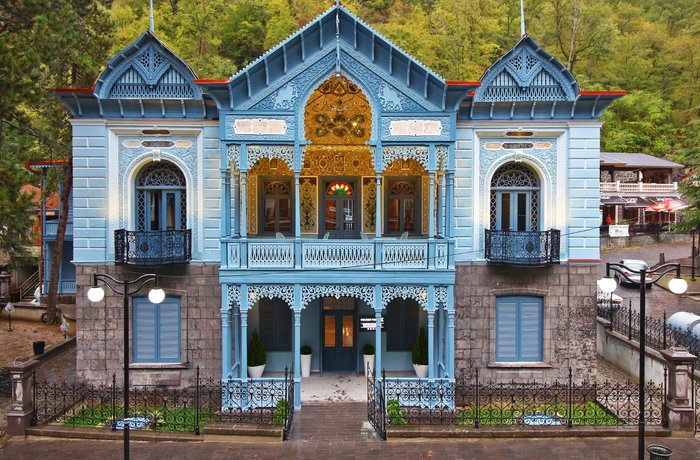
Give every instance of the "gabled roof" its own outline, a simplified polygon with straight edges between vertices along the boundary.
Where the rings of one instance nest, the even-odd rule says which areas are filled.
[[[600,160],[601,166],[614,166],[620,168],[659,168],[680,169],[684,168],[684,165],[673,162],[646,154],[642,153],[629,153],[607,152],[600,152]]]
[[[333,6],[269,51],[236,73],[228,80],[197,80],[217,102],[222,109],[236,109],[288,78],[299,68],[309,64],[330,53],[336,53],[338,65],[342,66],[343,53],[358,58],[388,81],[403,89],[414,98],[421,98],[441,110],[448,108],[453,110],[470,89],[477,87],[479,83],[448,82],[419,61],[388,40],[337,2]]]
[[[118,53],[108,62],[105,69],[98,78],[94,87],[94,94],[101,99],[201,99],[201,89],[194,84],[196,77],[191,68],[155,36],[151,31],[147,30],[138,39]]]
[[[546,52],[529,36],[525,35],[514,47],[490,66],[481,78],[481,86],[475,91],[474,102],[545,101],[573,101],[578,97],[579,89],[575,78],[562,63]]]

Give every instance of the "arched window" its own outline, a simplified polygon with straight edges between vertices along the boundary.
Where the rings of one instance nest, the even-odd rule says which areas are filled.
[[[262,179],[262,184],[263,198],[261,218],[262,220],[261,227],[264,233],[292,233],[292,202],[291,181],[277,178],[272,179]]]
[[[137,213],[137,231],[158,231],[187,229],[187,214],[186,181],[183,173],[177,166],[169,162],[163,161],[152,163],[144,167],[136,179]]]
[[[518,162],[511,162],[500,167],[495,173],[491,181],[490,210],[490,230],[537,231],[539,227],[539,212],[540,190],[538,175],[528,165]]]

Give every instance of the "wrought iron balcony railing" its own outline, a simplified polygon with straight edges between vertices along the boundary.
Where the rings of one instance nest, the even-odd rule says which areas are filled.
[[[167,265],[188,263],[191,259],[191,230],[143,231],[128,231],[124,229],[115,230],[115,263],[135,265]]]
[[[485,234],[485,259],[492,263],[500,263],[516,265],[542,265],[559,263],[560,245],[560,231],[555,229],[544,231],[499,231],[486,229]]]

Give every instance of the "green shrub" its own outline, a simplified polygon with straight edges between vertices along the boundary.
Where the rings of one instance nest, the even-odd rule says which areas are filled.
[[[308,345],[302,345],[300,349],[300,354],[303,355],[311,355],[312,353],[312,348]]]
[[[390,425],[407,425],[407,420],[403,417],[403,412],[399,404],[398,400],[392,399],[387,402],[387,409],[388,421]]]
[[[368,343],[362,346],[362,354],[365,355],[374,355],[375,353],[375,349],[373,345]]]
[[[277,402],[271,425],[285,425],[286,421],[287,408],[286,406],[287,404],[286,399],[281,399]]]
[[[252,334],[251,342],[248,349],[248,353],[247,357],[248,361],[247,365],[253,367],[262,365],[266,363],[266,352],[259,338],[258,334],[255,329]]]
[[[420,365],[428,365],[428,343],[425,328],[421,327],[419,331],[418,335],[412,349],[412,363]]]

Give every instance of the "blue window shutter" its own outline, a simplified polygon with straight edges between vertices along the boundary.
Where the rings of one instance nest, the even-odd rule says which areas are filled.
[[[158,332],[159,342],[159,351],[158,362],[180,362],[180,304],[179,299],[170,298],[158,305],[159,317],[159,328]]]
[[[517,298],[509,297],[497,298],[496,315],[496,361],[514,361],[518,360],[517,339]]]
[[[157,360],[156,333],[156,324],[157,316],[156,305],[150,303],[147,298],[133,298],[133,362],[152,362]]]
[[[525,361],[542,361],[542,300],[535,298],[522,298],[520,304],[520,360]]]

